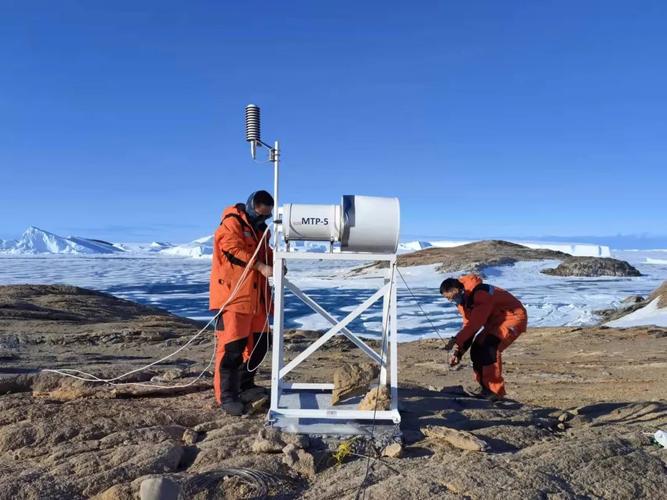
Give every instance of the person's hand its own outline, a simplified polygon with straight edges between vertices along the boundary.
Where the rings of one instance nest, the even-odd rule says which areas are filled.
[[[454,336],[448,340],[444,347],[444,350],[449,351],[456,345]]]
[[[255,267],[262,275],[268,279],[269,278],[273,276],[273,267],[263,263],[259,262],[258,262]]]
[[[451,351],[449,361],[449,367],[453,367],[459,364],[461,359],[461,355],[459,347],[455,344]]]

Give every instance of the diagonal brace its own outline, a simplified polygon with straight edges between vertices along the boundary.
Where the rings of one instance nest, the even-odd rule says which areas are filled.
[[[314,311],[318,313],[333,325],[336,325],[338,321],[315,301],[295,285],[285,278],[284,277],[283,283],[287,288]],[[382,365],[382,358],[371,348],[352,332],[347,328],[342,328],[342,333],[352,342],[374,361]]]
[[[278,379],[282,379],[288,373],[301,363],[326,342],[344,328],[352,321],[360,315],[381,297],[382,297],[389,288],[389,284],[386,284],[360,305],[337,324],[332,327],[328,332],[323,335],[289,363],[280,370]]]

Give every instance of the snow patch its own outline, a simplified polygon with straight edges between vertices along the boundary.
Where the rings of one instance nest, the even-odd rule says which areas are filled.
[[[651,325],[667,327],[667,308],[659,308],[658,303],[661,298],[657,297],[644,307],[633,312],[619,319],[606,323],[606,326],[624,328],[636,326],[642,326]]]

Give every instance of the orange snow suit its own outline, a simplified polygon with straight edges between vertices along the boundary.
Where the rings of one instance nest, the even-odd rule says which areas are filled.
[[[481,277],[471,274],[458,278],[464,287],[464,296],[463,303],[457,306],[463,318],[463,326],[454,339],[462,354],[469,348],[476,380],[483,386],[499,396],[505,396],[505,388],[502,373],[502,363],[501,354],[527,327],[527,313],[521,302],[510,293],[503,289],[482,283]],[[475,335],[483,327],[481,333]]]
[[[267,348],[268,318],[272,310],[271,292],[268,280],[258,271],[253,269],[249,270],[244,281],[239,287],[233,299],[229,300],[264,233],[267,233],[260,249],[254,261],[272,265],[273,261],[273,252],[269,245],[270,232],[264,223],[260,229],[253,228],[245,212],[243,203],[226,208],[223,213],[222,220],[214,236],[214,248],[210,281],[210,293],[209,304],[211,310],[216,310],[225,305],[224,310],[215,325],[217,340],[214,373],[214,392],[217,402],[221,403],[223,393],[234,390],[235,381],[239,376],[242,391],[245,382],[252,383],[252,373],[248,372],[245,363],[254,369],[263,358]]]

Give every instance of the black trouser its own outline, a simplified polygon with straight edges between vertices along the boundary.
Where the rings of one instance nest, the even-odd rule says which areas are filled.
[[[496,363],[498,356],[498,348],[501,341],[497,336],[487,333],[482,332],[478,338],[473,342],[470,351],[470,356],[477,379],[481,385],[488,388],[484,381],[483,374],[485,366],[489,366]]]
[[[268,333],[257,332],[253,334],[253,350],[247,362],[243,363],[243,355],[248,339],[246,338],[239,339],[225,344],[225,351],[220,363],[221,385],[221,391],[222,399],[237,399],[240,392],[248,389],[254,386],[254,376],[257,368],[263,359],[267,351],[268,337]]]

